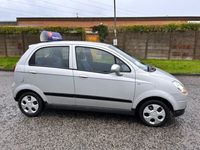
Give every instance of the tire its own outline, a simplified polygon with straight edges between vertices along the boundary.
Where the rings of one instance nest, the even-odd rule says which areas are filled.
[[[158,127],[163,125],[170,119],[171,113],[170,109],[168,108],[166,104],[161,101],[157,100],[150,100],[145,102],[140,106],[139,111],[139,116],[141,120],[145,125],[153,127]]]
[[[39,96],[36,94],[32,92],[25,92],[27,93],[23,93],[20,97],[18,101],[18,105],[22,113],[29,117],[35,117],[42,113],[44,107],[44,103],[40,96]]]

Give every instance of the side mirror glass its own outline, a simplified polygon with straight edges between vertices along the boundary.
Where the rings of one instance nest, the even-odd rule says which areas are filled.
[[[122,76],[122,74],[120,72],[120,66],[117,64],[113,64],[111,67],[111,72],[115,72],[117,76]]]

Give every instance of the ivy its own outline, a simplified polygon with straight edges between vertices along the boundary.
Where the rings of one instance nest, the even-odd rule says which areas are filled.
[[[104,42],[107,35],[108,35],[109,31],[108,32],[108,27],[104,25],[100,25],[96,26],[93,26],[92,29],[93,32],[98,32],[99,36],[101,42]]]

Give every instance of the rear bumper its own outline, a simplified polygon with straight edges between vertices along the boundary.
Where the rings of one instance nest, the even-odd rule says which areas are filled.
[[[180,109],[182,110],[178,110],[174,111],[174,116],[177,117],[184,114],[185,113],[185,109]]]

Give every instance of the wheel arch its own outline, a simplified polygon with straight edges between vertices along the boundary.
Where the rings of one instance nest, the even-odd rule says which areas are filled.
[[[172,105],[168,100],[161,97],[155,96],[150,96],[152,97],[148,97],[140,101],[137,105],[135,111],[136,109],[136,113],[137,113],[141,105],[146,102],[150,100],[159,100],[163,102],[173,113],[174,109]]]
[[[21,95],[27,92],[31,92],[37,94],[43,101],[43,98],[36,92],[32,90],[28,89],[24,89],[20,91],[16,94],[15,100],[18,101]]]
[[[38,88],[35,86],[34,86],[27,84],[23,84],[25,85],[21,85],[16,88],[13,93],[14,97],[15,100],[18,101],[19,97],[20,96],[25,92],[32,92],[38,95],[38,97],[39,95],[41,99],[45,102],[47,102],[47,99],[43,92]]]

